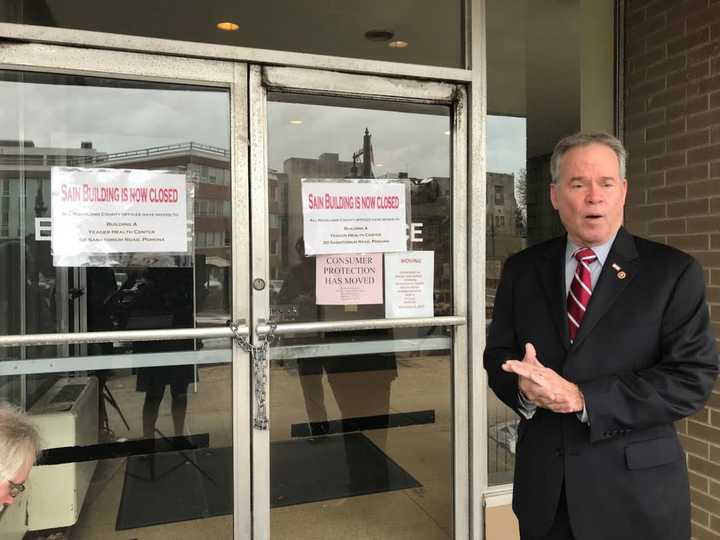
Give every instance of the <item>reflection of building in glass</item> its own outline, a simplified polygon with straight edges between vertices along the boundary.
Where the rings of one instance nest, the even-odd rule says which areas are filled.
[[[301,179],[306,178],[323,179],[321,178],[340,179],[350,176],[353,165],[353,161],[340,161],[338,153],[322,153],[318,159],[291,157],[283,162],[283,170],[286,176],[288,199],[287,197],[288,234],[290,235],[287,245],[283,246],[287,255],[285,268],[297,264],[300,260],[300,256],[294,248],[296,240],[302,233],[303,228],[301,198]]]
[[[495,173],[489,172],[487,176],[487,194],[486,209],[488,244],[488,258],[504,258],[524,248],[525,244],[524,233],[520,211],[515,196],[515,177],[511,174]]]
[[[279,279],[279,270],[284,267],[286,254],[291,247],[292,239],[288,240],[288,222],[287,211],[288,189],[288,175],[272,169],[268,169],[268,184],[269,258],[270,276],[273,281]]]
[[[64,166],[78,159],[92,158],[98,154],[90,142],[82,142],[80,148],[36,147],[32,141],[0,140],[0,239],[19,238],[23,235],[35,235],[35,217],[49,217],[50,195],[50,167],[55,166]],[[21,200],[25,199],[25,214],[21,212]],[[21,222],[24,214],[25,222]]]
[[[193,142],[184,143],[106,154],[75,160],[75,166],[167,170],[190,174],[195,184],[194,216],[195,276],[198,312],[208,311],[229,313],[230,292],[231,236],[232,238],[230,152],[226,149]]]
[[[549,191],[551,180],[549,167],[551,153],[527,159],[527,229],[528,245],[532,245],[551,238],[565,234],[557,213],[553,208],[550,200]]]

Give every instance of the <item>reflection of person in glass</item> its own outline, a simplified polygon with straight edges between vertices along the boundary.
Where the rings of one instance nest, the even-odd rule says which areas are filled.
[[[309,435],[316,436],[372,429],[372,440],[384,450],[387,435],[389,406],[392,382],[398,375],[394,354],[350,354],[342,356],[333,356],[297,358],[298,370],[308,419]],[[291,268],[277,299],[279,309],[286,308],[295,321],[316,321],[348,318],[343,306],[317,306],[315,294],[316,261],[314,257],[305,257],[304,242],[302,236],[296,243],[295,247],[302,261]],[[341,419],[338,427],[329,421],[322,381],[324,371],[340,411]],[[355,479],[367,473],[360,460],[353,457],[354,447],[346,441],[346,456],[351,485]],[[381,317],[383,306],[362,305],[350,313],[354,319]],[[348,332],[325,333],[325,343],[335,340],[345,342],[352,336]],[[374,339],[387,339],[387,331],[380,331],[372,335]],[[387,483],[387,470],[380,472],[382,485]]]
[[[193,327],[192,268],[149,268],[142,271],[131,273],[126,281],[110,301],[112,308],[121,319],[120,326],[126,330]],[[175,435],[183,436],[187,405],[187,386],[195,379],[194,365],[163,365],[155,367],[140,367],[137,372],[136,390],[145,393],[143,409],[143,437],[153,438],[161,404],[166,386],[170,386],[172,401],[171,409]],[[133,353],[152,353],[194,349],[193,340],[162,341],[133,342]]]

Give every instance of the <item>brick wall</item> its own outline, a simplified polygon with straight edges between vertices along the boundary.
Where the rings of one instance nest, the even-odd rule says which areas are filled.
[[[693,254],[704,266],[714,333],[720,338],[720,0],[625,0],[625,77],[624,96],[625,140],[630,156],[628,167],[629,188],[625,223],[632,232],[678,247]],[[718,384],[705,409],[693,417],[679,422],[677,427],[688,455],[692,500],[693,537],[697,540],[720,539],[720,384]]]

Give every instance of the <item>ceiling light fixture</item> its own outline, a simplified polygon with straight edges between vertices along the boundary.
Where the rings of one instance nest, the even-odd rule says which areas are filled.
[[[446,131],[445,130],[444,135],[448,136],[452,133],[450,131]]]
[[[389,47],[394,48],[404,48],[408,46],[410,44],[406,41],[400,40],[396,40],[394,41],[390,41],[388,44]]]
[[[221,30],[226,31],[236,31],[239,29],[239,25],[235,23],[228,21],[225,21],[217,23],[216,27]]]
[[[293,125],[299,125],[303,124],[303,120],[298,119],[294,119],[289,121],[289,123]]]
[[[394,37],[394,33],[387,30],[379,30],[371,30],[366,32],[365,35],[366,39],[377,42],[381,42],[390,41]]]

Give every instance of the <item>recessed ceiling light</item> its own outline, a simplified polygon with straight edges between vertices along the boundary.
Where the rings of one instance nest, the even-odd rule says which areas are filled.
[[[289,121],[289,123],[293,125],[299,125],[303,124],[303,120],[298,119],[294,119]]]
[[[366,39],[379,42],[390,41],[394,37],[394,33],[387,30],[379,30],[371,30],[365,33]]]
[[[233,22],[225,21],[224,22],[220,22],[216,25],[218,29],[225,31],[236,31],[239,29],[239,25]]]
[[[396,40],[394,41],[390,41],[388,44],[389,47],[394,48],[404,48],[408,46],[410,44],[406,41],[400,40]]]

